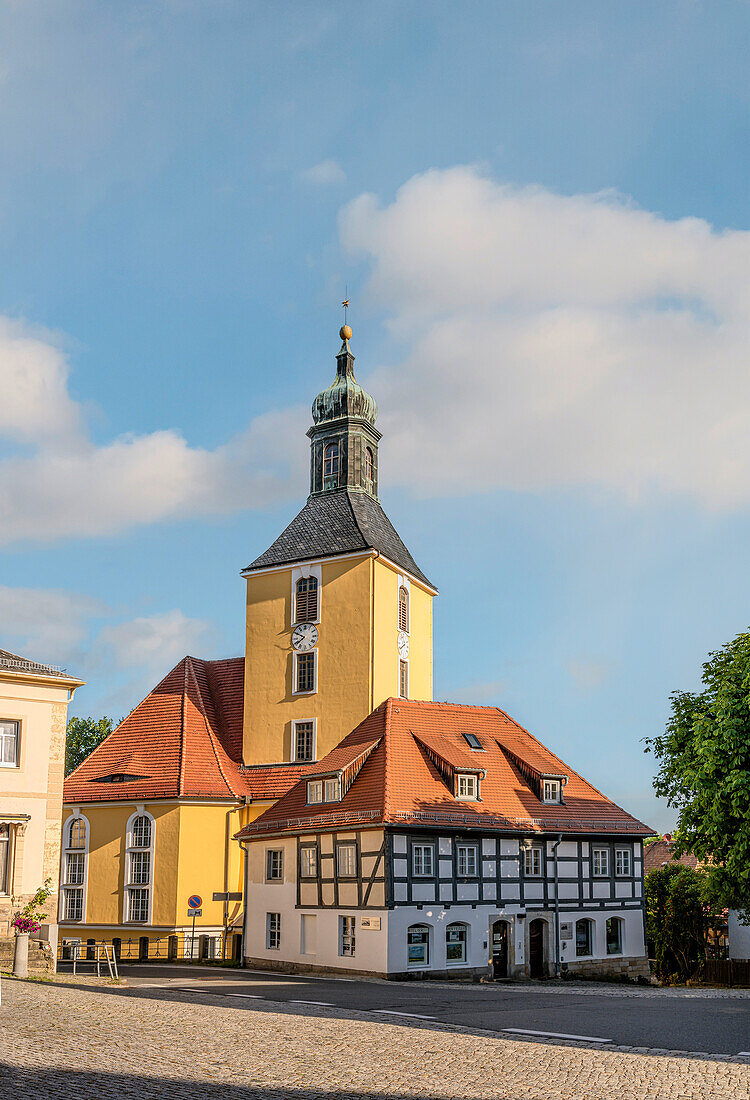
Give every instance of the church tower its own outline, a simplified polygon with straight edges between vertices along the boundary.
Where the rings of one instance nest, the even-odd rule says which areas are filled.
[[[243,761],[248,765],[313,761],[323,757],[388,696],[432,699],[432,601],[437,591],[421,571],[379,504],[377,404],[355,379],[350,327],[343,325],[334,382],[317,396],[312,406],[310,488],[307,504],[274,543],[242,572],[247,582]]]

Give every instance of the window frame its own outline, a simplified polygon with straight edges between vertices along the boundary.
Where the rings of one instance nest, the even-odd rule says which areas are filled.
[[[340,776],[334,776],[323,779],[323,799],[324,803],[338,802],[342,801],[341,780]],[[329,797],[328,785],[335,785],[336,794],[332,797]]]
[[[304,652],[293,651],[293,689],[292,694],[297,695],[312,695],[317,693],[318,689],[318,656],[319,650],[317,648]],[[312,659],[312,678],[313,686],[309,688],[300,689],[299,685],[300,679],[299,667],[302,660],[306,663],[308,659]]]
[[[375,461],[373,449],[367,444],[364,449],[364,480],[372,485],[374,482]]]
[[[293,611],[293,626],[307,623],[314,624],[319,622],[320,598],[320,580],[315,573],[310,573],[306,576],[300,576],[296,578],[293,587],[294,604]],[[314,615],[310,614],[309,606],[311,602],[311,595],[310,587],[314,583]],[[300,602],[303,596],[306,609],[306,615],[300,615]],[[307,586],[305,593],[301,593],[299,588],[303,585]]]
[[[265,863],[266,883],[283,883],[284,879],[284,852],[283,848],[267,848],[265,855]]]
[[[155,874],[155,842],[156,822],[154,817],[140,804],[128,820],[126,828],[125,869],[125,877],[123,893],[123,924],[143,926],[152,924],[153,915],[153,901]],[[140,856],[148,853],[149,882],[134,882],[134,856]],[[140,819],[145,819],[148,823],[148,844],[143,844],[144,832],[139,823]],[[141,912],[145,911],[145,916],[132,916],[137,901]],[[145,895],[145,907],[141,904]]]
[[[409,682],[410,676],[409,659],[399,658],[399,681],[398,686],[400,699],[409,699]]]
[[[456,772],[455,783],[455,798],[459,801],[479,801],[479,777],[473,773],[465,772]],[[461,793],[461,788],[462,782],[466,784],[467,788],[467,793]],[[468,793],[469,787],[474,793]]]
[[[469,925],[463,921],[456,921],[447,925],[445,934],[446,956],[446,967],[466,965],[468,958],[469,936]],[[452,931],[461,933],[461,938],[453,943],[461,944],[461,958],[449,958],[449,949],[452,945],[449,940],[449,935]]]
[[[583,917],[575,920],[574,935],[576,958],[589,958],[594,956],[594,923],[591,918]],[[586,925],[586,951],[579,950],[579,941],[578,930],[580,925]]]
[[[524,878],[531,878],[535,879],[543,877],[544,851],[543,846],[533,844],[524,848]],[[538,856],[539,870],[534,870],[535,856]]]
[[[2,717],[0,720],[0,768],[7,769],[19,769],[21,765],[21,729],[22,723],[20,719]],[[15,757],[13,761],[7,762],[3,760],[4,752],[3,746],[6,744],[6,733],[1,727],[7,724],[15,727],[15,732],[11,735],[14,748]],[[7,743],[12,743],[9,738]]]
[[[355,957],[356,947],[356,918],[351,915],[339,915],[339,956],[352,958]]]
[[[282,914],[279,912],[266,912],[266,950],[280,950],[281,936],[281,918]]]
[[[562,803],[562,784],[561,780],[554,778],[542,778],[542,797],[541,801],[546,804],[558,804]],[[555,793],[554,797],[548,797],[547,790],[548,785],[554,787]]]
[[[473,733],[463,733],[463,737],[472,751],[481,751],[486,752],[486,750],[483,746],[477,735]],[[476,744],[472,743],[476,741]]]
[[[624,878],[632,878],[633,856],[632,849],[625,847],[615,848],[615,877]],[[620,865],[622,861],[622,857],[626,857],[624,862],[627,864],[627,869],[621,869]]]
[[[309,880],[317,879],[318,875],[318,849],[317,844],[305,844],[300,845],[299,872],[300,879]],[[311,857],[312,869],[305,869],[304,862],[305,857]]]
[[[306,799],[307,805],[322,805],[324,800],[324,787],[322,779],[312,779],[307,781],[306,790]],[[311,798],[311,788],[319,788],[320,794],[320,798]]]
[[[336,842],[336,876],[340,879],[354,880],[357,878],[358,858],[357,843],[353,841]],[[346,864],[350,865],[350,869],[342,869],[342,853],[347,853]]]
[[[591,865],[592,877],[604,879],[610,877],[610,851],[609,847],[594,847],[592,844],[591,855]],[[604,857],[604,869],[601,868],[601,860],[599,869],[597,869],[597,859],[602,856]]]
[[[325,486],[325,479],[334,477],[338,478],[340,474],[341,464],[341,441],[337,439],[335,440],[330,440],[323,445],[322,462],[322,474]],[[327,469],[329,462],[329,452],[331,456],[330,461],[330,469]]]
[[[606,954],[610,956],[624,955],[625,923],[623,917],[611,916],[607,918],[605,925],[605,938]],[[613,923],[617,926],[618,932],[617,944],[618,944],[617,950],[610,950],[610,927]]]
[[[398,610],[397,614],[398,622],[398,630],[403,633],[410,634],[410,620],[411,616],[410,599],[410,592],[408,587],[404,583],[400,583],[398,591]]]
[[[431,949],[432,929],[430,925],[418,922],[407,927],[406,948],[407,946],[407,969],[425,969],[431,965]],[[421,937],[419,944],[424,946],[424,959],[410,959],[410,948],[412,945],[409,938],[411,934],[419,931]]]
[[[0,824],[0,830],[4,829],[7,830],[7,834],[0,835],[0,846],[5,848],[5,861],[0,860],[0,897],[10,896],[10,892],[9,888],[11,880],[12,839],[11,828],[11,823],[4,822]]]
[[[478,855],[478,845],[474,842],[461,842],[456,844],[456,873],[459,878],[478,878],[478,873],[479,862]],[[473,866],[473,870],[461,870],[462,851],[468,857],[468,853],[472,853]],[[467,858],[467,867],[469,862]]]
[[[80,924],[86,921],[90,833],[91,826],[88,818],[79,812],[73,812],[63,825],[62,835],[59,902],[59,922]],[[76,857],[76,861],[83,869],[81,882],[69,880],[70,857]],[[76,910],[81,914],[77,916],[69,916],[72,898],[76,898]]]
[[[317,757],[317,718],[309,719],[296,719],[292,720],[292,761],[307,763],[316,761]],[[301,757],[298,752],[299,748],[298,737],[298,726],[311,726],[311,757]]]
[[[416,842],[411,844],[411,854],[412,878],[435,878],[435,843]],[[425,860],[425,853],[429,853],[429,861]],[[427,862],[429,862],[429,871],[425,869]],[[418,868],[418,862],[422,865]]]

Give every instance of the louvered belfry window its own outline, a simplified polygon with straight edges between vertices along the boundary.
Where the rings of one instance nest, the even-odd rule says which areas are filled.
[[[398,627],[400,631],[409,632],[409,593],[407,588],[402,585],[399,590]]]
[[[301,578],[297,581],[295,599],[295,623],[315,622],[318,618],[318,582],[316,577],[312,576],[306,578]]]

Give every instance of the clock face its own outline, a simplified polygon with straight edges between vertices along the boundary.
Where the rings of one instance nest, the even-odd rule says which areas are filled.
[[[297,626],[294,630],[292,636],[292,643],[295,650],[304,652],[310,650],[316,645],[319,636],[318,631],[315,625],[311,623],[305,623]]]
[[[399,631],[398,635],[397,644],[399,656],[405,659],[409,653],[409,638],[405,631]]]

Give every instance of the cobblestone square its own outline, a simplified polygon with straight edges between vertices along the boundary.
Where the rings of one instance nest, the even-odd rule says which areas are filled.
[[[246,1100],[304,1100],[315,1097],[447,1100],[456,1097],[495,1100],[624,1100],[750,1097],[750,1066],[723,1059],[701,1059],[520,1041],[405,1023],[400,1025],[358,1017],[358,1013],[262,1004],[234,1008],[208,1000],[197,1004],[174,1001],[167,990],[152,990],[147,998],[125,988],[3,981],[0,1014],[0,1097],[4,1100],[78,1100],[92,1098]]]

